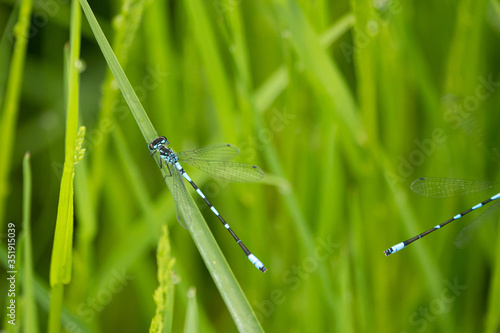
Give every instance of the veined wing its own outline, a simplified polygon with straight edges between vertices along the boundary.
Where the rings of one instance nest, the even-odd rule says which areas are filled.
[[[173,177],[173,197],[175,204],[176,212],[176,216],[178,221],[184,229],[188,229],[191,219],[191,209],[189,205],[189,194],[186,188],[182,177],[179,171],[174,167],[176,166],[169,165],[169,167]]]
[[[183,160],[184,163],[189,164],[214,177],[231,182],[238,182],[242,183],[258,181],[264,177],[264,173],[258,166],[243,163],[220,161],[207,161],[190,159],[192,160]]]
[[[481,181],[460,179],[431,177],[417,178],[411,185],[411,189],[416,193],[424,196],[436,198],[455,197],[467,195],[473,193],[485,191],[491,189],[500,187],[500,183],[492,181]]]
[[[454,243],[458,248],[463,248],[467,245],[477,232],[485,223],[485,222],[494,221],[496,216],[498,218],[498,207],[500,206],[500,202],[496,202],[485,211],[474,219],[466,226],[462,230],[458,235]]]
[[[222,143],[220,144],[215,144],[189,151],[185,151],[177,153],[176,154],[180,162],[185,162],[189,163],[190,160],[215,161],[227,161],[232,159],[239,155],[239,149],[231,144]]]

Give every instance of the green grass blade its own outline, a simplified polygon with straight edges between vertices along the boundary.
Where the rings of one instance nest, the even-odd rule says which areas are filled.
[[[48,320],[48,325],[47,332],[52,333],[60,332],[62,305],[63,307],[63,299],[64,289],[63,284],[59,283],[51,287],[50,292],[50,304]]]
[[[199,332],[199,320],[197,307],[196,292],[196,288],[190,287],[187,294],[188,300],[184,329],[184,333],[195,333]]]
[[[81,10],[77,1],[73,1],[72,5],[70,39],[69,62],[67,66],[67,108],[64,169],[61,181],[55,233],[52,252],[50,272],[51,298],[51,305],[49,317],[48,331],[54,333],[59,331],[60,320],[64,290],[63,285],[70,283],[72,270],[74,209],[73,202],[75,165],[83,156],[84,151],[81,147],[85,131],[83,127],[78,130],[79,86],[79,63],[81,27]]]
[[[12,159],[12,154],[14,146],[14,138],[18,115],[22,80],[24,71],[24,65],[28,41],[30,21],[31,20],[32,0],[22,0],[19,12],[19,17],[14,29],[15,44],[11,61],[10,69],[0,125],[0,153],[2,157],[0,160],[0,230],[4,230],[5,207],[7,198],[9,191],[9,175]]]
[[[11,41],[12,37],[11,32],[13,31],[19,11],[19,2],[16,2],[5,27],[4,31],[0,40],[0,108],[3,104],[3,100],[5,92],[9,70],[11,55],[12,48]]]
[[[353,27],[355,21],[355,17],[353,13],[349,12],[336,21],[333,25],[320,36],[320,41],[323,46],[327,47],[331,45],[350,29]]]
[[[189,230],[194,241],[232,316],[237,326],[240,330],[253,331],[263,331],[242,290],[231,271],[222,253],[201,214],[191,198],[190,197],[189,203],[192,221]],[[81,0],[80,2],[98,43],[109,66],[114,75],[120,89],[132,112],[143,135],[147,142],[151,141],[156,136],[156,132],[153,127],[138,98],[129,82],[100,27],[91,9],[86,0]],[[164,180],[172,193],[172,186],[171,181],[168,177]],[[165,177],[166,175],[165,167],[161,171]]]
[[[500,229],[499,227],[497,234],[496,250],[495,253],[497,254],[494,260],[494,271],[490,283],[490,290],[491,290],[488,294],[488,309],[486,317],[486,325],[485,332],[495,332],[499,330],[500,326],[500,302],[497,301],[500,299],[500,255],[498,255],[500,252],[500,241],[497,240],[500,239]]]
[[[286,65],[282,65],[255,91],[254,96],[256,108],[259,112],[263,112],[267,110],[281,93],[283,92],[288,85],[289,81],[289,76]],[[354,25],[354,16],[352,13],[348,13],[341,18],[324,33],[322,34],[320,39],[322,46],[326,48],[336,41],[339,37],[348,31]]]
[[[75,161],[80,153],[81,143],[77,142],[83,140],[84,133],[80,132],[79,139],[77,134],[78,126],[78,84],[79,77],[77,65],[80,49],[80,35],[81,13],[79,7],[74,6],[72,13],[72,28],[71,32],[68,80],[68,90],[66,132],[65,157],[63,173],[61,183],[53,251],[52,255],[50,280],[52,286],[60,283],[65,284],[69,283],[71,278],[71,271],[73,227],[73,185]]]
[[[23,160],[23,228],[25,240],[25,244],[23,262],[23,287],[24,291],[23,300],[23,323],[26,332],[38,333],[38,322],[37,311],[34,293],[34,280],[33,263],[32,250],[31,227],[31,206],[32,184],[32,177],[30,159],[30,155],[27,151]]]

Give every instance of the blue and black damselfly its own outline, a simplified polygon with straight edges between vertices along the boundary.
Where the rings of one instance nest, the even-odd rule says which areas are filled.
[[[412,190],[417,193],[426,196],[438,198],[443,197],[458,196],[476,192],[485,191],[494,188],[500,187],[500,183],[491,181],[480,181],[446,178],[430,178],[420,178],[414,181],[411,186]],[[451,222],[456,220],[473,211],[478,209],[495,200],[500,198],[500,192],[461,213],[456,215],[448,220],[428,230],[405,241],[395,245],[384,252],[386,256],[387,256],[400,250],[419,239],[441,228]]]
[[[210,175],[227,181],[238,182],[254,182],[263,178],[264,174],[260,168],[254,165],[234,162],[228,162],[239,154],[239,149],[229,144],[216,144],[190,151],[175,153],[167,146],[169,143],[165,137],[161,136],[151,141],[148,146],[152,156],[158,152],[160,157],[159,163],[161,168],[163,160],[168,168],[168,176],[173,177],[173,195],[176,208],[177,218],[181,225],[185,228],[189,227],[191,213],[189,203],[189,194],[184,186],[183,177],[187,180],[225,227],[243,251],[249,260],[263,273],[267,270],[260,260],[251,253],[226,222],[219,213],[185,171],[180,163],[192,165]]]

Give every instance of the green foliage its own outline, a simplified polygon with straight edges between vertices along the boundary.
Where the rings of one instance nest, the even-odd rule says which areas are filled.
[[[73,269],[73,244],[74,222],[74,185],[75,165],[83,158],[84,150],[82,146],[85,133],[85,127],[78,128],[79,96],[79,69],[81,22],[81,10],[77,3],[73,3],[71,14],[70,37],[69,52],[66,48],[65,57],[66,61],[65,65],[66,100],[67,104],[66,115],[66,132],[64,149],[65,155],[63,171],[61,180],[53,247],[50,268],[51,301],[49,315],[48,332],[54,333],[60,330],[61,315],[64,291],[63,286],[70,283]]]
[[[24,64],[29,36],[30,20],[32,8],[32,0],[22,2],[19,9],[19,14],[17,22],[9,33],[3,33],[0,45],[1,49],[0,68],[6,69],[10,59],[10,67],[7,72],[9,73],[6,82],[6,87],[4,83],[5,72],[2,71],[1,87],[6,89],[0,95],[0,99],[2,110],[0,126],[0,153],[4,157],[0,159],[0,228],[4,228],[6,200],[10,190],[9,180],[9,175],[12,162],[12,155],[14,148],[14,140],[15,132],[19,110],[21,86],[24,70]],[[6,55],[6,42],[16,40],[15,45],[13,49],[11,59]],[[13,25],[8,24],[8,29]]]
[[[32,245],[31,222],[31,215],[32,177],[32,173],[30,161],[30,153],[28,152],[24,155],[23,164],[23,222],[24,240],[25,244],[24,249],[23,264],[23,282],[22,282],[24,290],[23,295],[23,325],[26,331],[35,333],[39,332],[37,309],[34,292],[34,278]]]
[[[31,214],[32,241],[24,237],[24,255],[32,244],[34,274],[19,280],[19,296],[29,300],[29,285],[38,304],[23,304],[22,316],[36,308],[40,332],[48,324],[49,311],[60,328],[69,332],[143,332],[162,322],[164,331],[231,332],[256,329],[271,332],[494,332],[500,329],[500,229],[495,222],[483,226],[465,249],[457,249],[452,242],[463,226],[481,212],[476,212],[386,258],[382,251],[431,227],[496,193],[487,192],[463,198],[436,199],[419,197],[408,188],[414,179],[425,176],[499,180],[500,145],[498,135],[500,6],[497,1],[420,2],[352,0],[343,2],[290,0],[254,1],[218,0],[91,2],[96,21],[83,19],[78,118],[67,118],[68,105],[76,106],[70,87],[77,82],[64,72],[63,48],[70,37],[70,5],[63,2],[35,2],[26,56],[18,54],[21,43],[10,44],[11,30],[28,1],[15,8],[15,0],[0,1],[0,36],[0,68],[9,68],[8,81],[1,72],[2,124],[0,179],[5,222],[20,222],[23,216],[21,171],[24,152],[30,150],[33,175]],[[188,232],[176,223],[174,203],[155,161],[149,154],[147,142],[158,135],[167,136],[175,152],[226,141],[241,148],[240,161],[259,165],[267,176],[257,184],[225,184],[190,168],[185,169],[248,247],[270,270],[262,275],[247,260],[210,211],[191,189],[194,228]],[[65,208],[65,247],[56,249],[63,258],[51,260],[59,206]],[[69,165],[74,164],[78,124],[85,125],[84,157],[74,170],[74,213]],[[59,283],[50,289],[50,267],[59,262]],[[0,245],[0,262],[6,266],[6,248]],[[82,1],[88,19],[91,9]],[[96,30],[97,20],[105,33]],[[5,111],[10,98],[11,114]],[[17,89],[17,102],[10,94]]]

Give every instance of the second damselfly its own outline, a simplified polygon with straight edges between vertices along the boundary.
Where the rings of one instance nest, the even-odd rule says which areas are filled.
[[[500,186],[499,182],[485,181],[479,181],[448,178],[425,177],[427,178],[419,178],[412,183],[411,187],[414,192],[426,196],[439,198],[444,197],[457,196],[489,190]],[[388,256],[406,247],[410,244],[435,231],[454,221],[459,219],[465,215],[482,207],[495,200],[500,199],[500,193],[498,193],[462,212],[424,232],[419,234],[384,251],[385,255]]]

